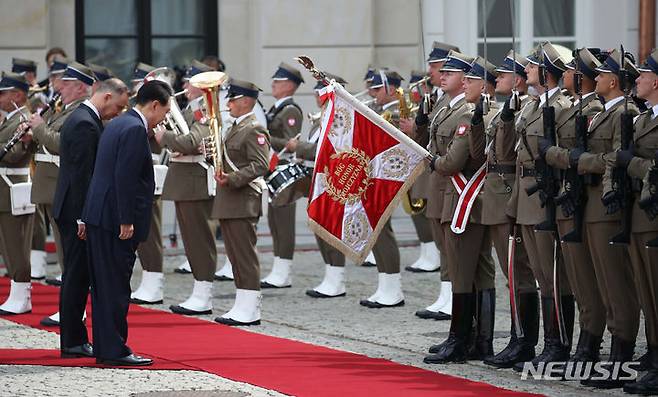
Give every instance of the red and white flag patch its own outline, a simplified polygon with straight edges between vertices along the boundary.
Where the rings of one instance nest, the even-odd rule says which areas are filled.
[[[462,124],[460,125],[459,125],[456,133],[459,137],[460,136],[464,135],[467,130],[469,126],[466,124]]]
[[[265,145],[266,141],[266,137],[264,135],[260,134],[258,134],[257,137],[257,141],[259,145]]]
[[[288,125],[292,127],[293,126],[296,124],[296,119],[294,118],[289,118],[287,122],[288,122]]]

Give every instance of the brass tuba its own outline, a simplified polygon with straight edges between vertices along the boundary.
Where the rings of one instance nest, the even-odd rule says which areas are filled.
[[[209,71],[196,74],[190,78],[189,83],[193,86],[202,90],[204,94],[204,99],[206,111],[206,115],[209,120],[209,127],[211,132],[210,147],[210,156],[215,168],[215,172],[218,173],[223,169],[222,156],[223,145],[221,135],[222,124],[219,106],[219,92],[220,88],[228,79],[228,75],[222,72],[216,71]]]
[[[170,99],[170,111],[166,114],[165,119],[161,124],[166,128],[171,130],[178,134],[182,134],[186,135],[189,134],[189,127],[185,121],[181,110],[176,99],[176,93]],[[173,86],[176,80],[176,73],[172,70],[166,67],[161,67],[155,69],[147,74],[144,79],[144,82],[155,80],[163,81],[173,88]]]
[[[427,201],[426,199],[411,199],[410,190],[407,191],[402,198],[402,206],[405,212],[411,215],[416,215],[422,213],[425,208]],[[397,88],[395,92],[399,102],[399,115],[400,119],[411,117],[412,109],[406,97],[405,91],[401,88]]]

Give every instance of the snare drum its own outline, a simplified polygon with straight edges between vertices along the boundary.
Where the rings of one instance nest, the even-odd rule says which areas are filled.
[[[265,179],[269,193],[269,202],[274,206],[281,206],[292,203],[307,193],[310,186],[309,180],[313,170],[298,163],[291,163],[283,165],[277,166],[275,170],[268,175]]]

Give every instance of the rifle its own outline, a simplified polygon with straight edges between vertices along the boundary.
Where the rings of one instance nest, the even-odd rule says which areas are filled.
[[[553,167],[548,164],[540,155],[535,161],[535,165],[536,189],[533,185],[526,190],[529,196],[536,192],[540,194],[542,205],[545,209],[546,213],[546,217],[545,221],[535,226],[535,231],[545,231],[557,233],[556,216],[556,204],[554,199],[559,190],[559,180]],[[545,60],[546,55],[542,49],[542,53],[539,74],[540,83],[544,88],[546,99],[542,110],[543,114],[543,124],[544,136],[549,142],[550,146],[555,146],[557,141],[556,136],[555,113],[554,107],[549,105],[549,90],[547,86]]]
[[[585,177],[578,174],[577,167],[569,167],[564,174],[564,191],[555,199],[556,204],[560,205],[564,216],[568,217],[573,216],[574,224],[574,229],[563,236],[561,241],[575,243],[582,242],[582,234],[585,206],[587,199],[585,187]],[[587,128],[588,126],[587,117],[583,115],[582,75],[579,64],[580,60],[579,51],[575,50],[575,57],[574,91],[577,93],[579,99],[578,110],[575,120],[575,127],[576,147],[579,151],[584,152],[588,151],[587,136]]]
[[[626,169],[622,167],[614,167],[612,173],[612,186],[614,193],[614,197],[618,205],[612,208],[609,213],[615,213],[620,207],[623,211],[622,218],[622,230],[610,238],[610,244],[629,244],[630,240],[632,213],[634,198],[632,190],[632,179],[627,173]],[[622,44],[620,67],[618,75],[619,79],[620,87],[624,93],[624,110],[621,116],[621,150],[627,150],[631,147],[633,136],[633,120],[634,116],[628,110],[628,102],[630,93],[629,74],[624,67],[625,61],[625,52]]]

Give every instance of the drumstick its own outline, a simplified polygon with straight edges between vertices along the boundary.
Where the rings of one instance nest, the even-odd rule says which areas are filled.
[[[284,148],[280,151],[278,152],[277,156],[279,157],[287,151],[286,147],[284,145]],[[294,137],[292,138],[297,140],[301,136],[301,132]]]

